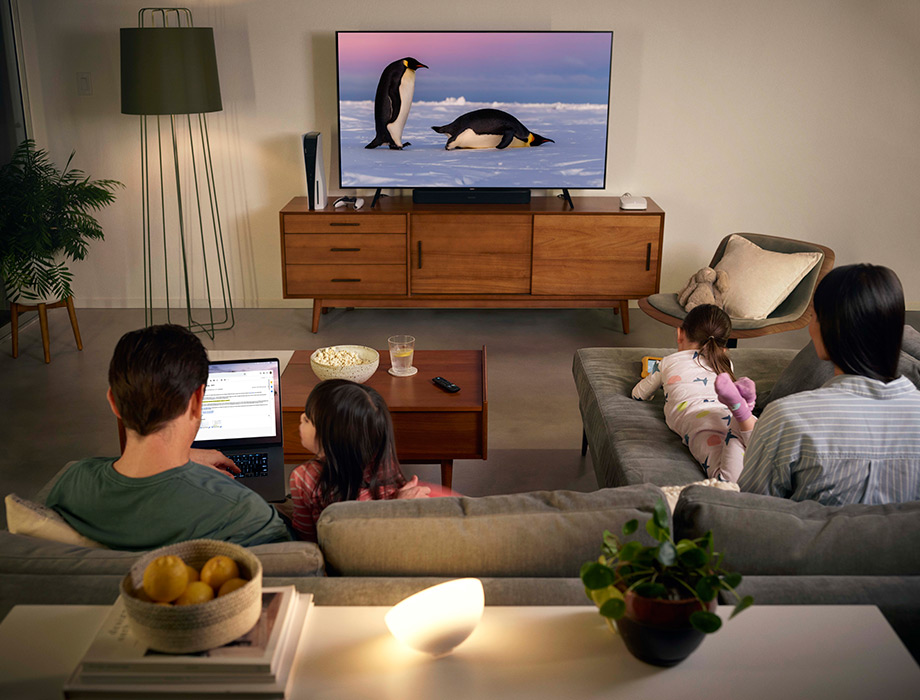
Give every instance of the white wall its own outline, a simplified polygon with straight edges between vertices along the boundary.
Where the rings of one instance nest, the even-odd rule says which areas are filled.
[[[189,2],[197,26],[214,26],[225,109],[208,120],[225,235],[228,240],[235,305],[257,307],[308,306],[310,301],[282,300],[278,209],[306,189],[298,137],[307,130],[326,134],[327,171],[337,172],[334,31],[340,29],[613,29],[614,47],[607,195],[631,192],[651,196],[666,210],[662,291],[674,291],[709,258],[718,241],[730,231],[762,232],[821,242],[836,250],[837,264],[865,261],[891,266],[902,278],[909,309],[920,307],[920,4],[914,0],[693,0],[581,0],[562,4],[556,0],[430,0],[427,4],[370,0]],[[75,267],[75,288],[79,306],[142,306],[138,119],[120,114],[118,28],[135,26],[142,2],[111,0],[20,0],[34,136],[61,163],[76,148],[75,165],[97,178],[116,178],[128,186],[101,216],[107,241],[94,245],[87,261]],[[76,72],[92,73],[93,96],[77,96]]]

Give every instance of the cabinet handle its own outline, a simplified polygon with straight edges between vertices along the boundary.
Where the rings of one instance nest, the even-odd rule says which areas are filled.
[[[361,225],[357,222],[352,223],[346,222],[331,222],[329,225],[333,227],[357,227]]]
[[[336,247],[330,248],[331,252],[358,252],[362,249],[358,248],[352,248]]]
[[[417,265],[418,269],[422,269],[422,242],[420,239],[417,243],[417,252],[418,250],[417,259]]]
[[[362,280],[359,278],[334,278],[330,280],[332,281],[330,282],[346,282],[344,283],[353,282],[359,282]]]
[[[647,243],[646,261],[645,270],[650,272],[651,249],[651,243]]]

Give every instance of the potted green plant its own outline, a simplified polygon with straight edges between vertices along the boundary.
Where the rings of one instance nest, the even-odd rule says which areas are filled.
[[[669,666],[680,662],[700,644],[706,634],[714,632],[722,626],[721,618],[714,612],[719,591],[729,591],[737,601],[732,618],[754,602],[751,596],[741,597],[736,590],[742,579],[741,574],[727,572],[722,566],[723,555],[714,551],[711,531],[694,540],[683,539],[675,543],[670,532],[667,508],[663,500],[659,500],[645,529],[657,544],[649,546],[635,540],[624,543],[608,531],[604,531],[601,555],[597,561],[586,562],[581,569],[581,578],[588,596],[597,606],[611,627],[614,619],[626,646],[637,658],[658,665]],[[638,521],[634,519],[623,525],[623,536],[630,536],[638,530]]]
[[[70,167],[74,152],[69,158],[63,171],[59,171],[44,149],[37,149],[32,139],[22,141],[15,151],[10,162],[0,168],[0,277],[5,283],[8,299],[13,302],[38,302],[63,299],[72,296],[71,284],[72,276],[65,260],[84,260],[91,240],[104,238],[103,231],[92,213],[114,202],[114,189],[124,186],[116,180],[91,180],[81,171]]]

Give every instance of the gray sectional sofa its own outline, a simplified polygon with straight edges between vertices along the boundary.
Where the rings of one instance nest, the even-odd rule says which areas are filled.
[[[335,504],[324,511],[318,524],[319,543],[282,543],[252,548],[263,562],[266,585],[294,584],[322,605],[389,605],[438,581],[473,575],[483,580],[488,605],[586,604],[587,600],[577,574],[582,563],[597,556],[603,529],[617,530],[629,519],[647,520],[663,493],[659,486],[691,483],[704,477],[698,466],[665,425],[660,402],[638,403],[629,398],[643,355],[663,354],[667,349],[580,349],[575,357],[574,372],[584,424],[600,489],[590,493],[553,491],[485,497]],[[672,517],[676,537],[693,537],[711,529],[728,565],[744,574],[743,590],[754,594],[757,604],[877,604],[918,660],[920,652],[920,503],[881,507],[851,506],[835,508],[693,486],[684,490]],[[67,545],[1,531],[0,536],[0,619],[12,605],[26,603],[112,603],[117,595],[118,583],[139,554]],[[762,399],[794,386],[784,367],[801,365],[810,381],[820,381],[815,369],[792,350],[735,350],[736,369],[758,380]]]
[[[717,548],[725,553],[727,567],[745,575],[743,590],[754,595],[757,604],[877,604],[916,658],[920,661],[920,547],[920,502],[881,506],[857,505],[834,507],[691,485],[682,492],[673,514],[674,534],[679,537],[697,537],[712,529]],[[661,356],[674,350],[666,348],[586,348],[575,352],[573,371],[586,438],[599,487],[626,487],[633,484],[682,485],[705,479],[705,475],[679,438],[664,423],[662,396],[646,403],[631,399],[631,390],[639,378],[642,356]],[[736,349],[731,352],[736,375],[754,378],[758,388],[758,412],[771,400],[822,385],[832,374],[832,365],[818,360],[811,344],[801,351],[770,349]],[[899,370],[920,388],[920,333],[906,326]]]

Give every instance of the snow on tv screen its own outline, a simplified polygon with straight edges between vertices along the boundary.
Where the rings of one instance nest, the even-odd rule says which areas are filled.
[[[605,187],[612,32],[337,32],[340,186],[359,188],[468,187],[569,188],[588,189]],[[413,93],[408,114],[405,110],[407,90]]]

